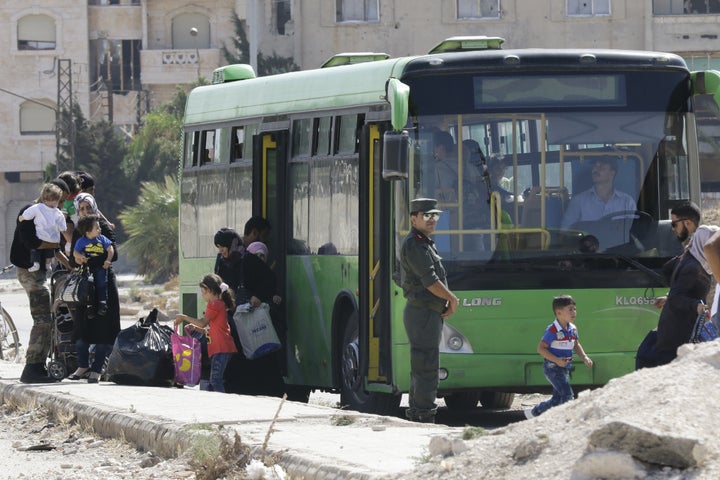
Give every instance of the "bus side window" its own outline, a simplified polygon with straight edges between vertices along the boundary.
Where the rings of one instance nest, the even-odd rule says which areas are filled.
[[[184,165],[186,168],[198,166],[199,162],[198,155],[199,146],[200,132],[194,131],[196,132],[190,132],[186,138],[186,155]]]
[[[301,156],[309,156],[311,152],[312,142],[312,130],[313,120],[309,118],[294,120],[292,126],[293,129],[292,134],[292,157]]]
[[[202,140],[200,154],[200,165],[204,165],[208,163],[212,162],[214,155],[214,147],[215,131],[213,130],[202,131]]]
[[[244,138],[245,131],[243,127],[233,127],[231,136],[232,140],[231,155],[231,163],[239,161],[243,158]]]
[[[330,154],[331,132],[331,125],[332,117],[326,115],[326,117],[315,118],[315,124],[313,128],[314,132],[314,140],[313,155],[326,156]]]
[[[364,122],[364,115],[359,115],[351,114],[335,117],[335,153],[343,154],[352,153],[357,153],[359,145],[357,133],[360,127]]]

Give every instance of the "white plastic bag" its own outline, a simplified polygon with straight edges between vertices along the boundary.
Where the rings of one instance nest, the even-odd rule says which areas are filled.
[[[233,317],[240,342],[242,346],[245,357],[249,359],[255,359],[280,349],[281,343],[273,326],[269,311],[269,306],[264,303],[258,307],[254,308],[247,304],[242,304],[237,307]]]

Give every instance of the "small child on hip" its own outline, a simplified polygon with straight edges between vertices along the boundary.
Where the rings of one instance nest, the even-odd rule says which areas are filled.
[[[102,234],[98,215],[88,215],[79,219],[76,227],[82,236],[76,241],[73,254],[76,263],[80,265],[87,264],[93,276],[97,303],[97,316],[104,316],[107,312],[108,288],[108,273],[114,253],[113,242]]]
[[[530,409],[525,410],[525,414],[528,419],[538,416],[552,407],[571,401],[574,396],[569,377],[574,351],[580,357],[588,368],[593,367],[593,362],[585,353],[578,339],[578,330],[572,322],[577,314],[576,303],[570,295],[561,295],[554,298],[552,305],[556,318],[546,329],[544,334],[537,347],[537,352],[544,358],[543,367],[545,376],[553,388],[552,397]]]
[[[63,195],[63,191],[58,186],[51,183],[43,185],[39,199],[36,203],[24,210],[18,221],[33,220],[36,230],[36,234],[39,239],[49,243],[55,243],[59,245],[61,233],[67,230],[67,226],[65,216],[58,207],[61,199]],[[34,272],[40,270],[40,265],[44,260],[46,267],[50,267],[51,260],[54,256],[54,249],[48,249],[42,250],[34,249],[31,252],[31,260],[33,264],[27,271]]]
[[[202,329],[209,325],[209,330],[206,335],[208,352],[211,366],[210,371],[209,390],[219,392],[225,392],[223,378],[226,367],[232,356],[237,352],[228,321],[228,311],[235,310],[235,305],[233,293],[217,274],[207,274],[202,279],[199,285],[202,298],[208,303],[202,318],[196,319],[183,314],[177,314],[175,321],[175,325],[186,322]],[[205,385],[201,383],[201,389]]]

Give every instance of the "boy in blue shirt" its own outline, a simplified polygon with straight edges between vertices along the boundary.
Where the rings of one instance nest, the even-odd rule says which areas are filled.
[[[569,295],[561,295],[554,298],[552,305],[556,318],[554,322],[547,327],[544,334],[537,347],[537,352],[545,359],[543,367],[545,376],[553,387],[552,397],[530,409],[525,410],[525,415],[528,419],[538,416],[552,407],[565,403],[573,399],[573,391],[569,381],[569,375],[572,364],[572,358],[573,352],[577,353],[589,369],[593,366],[593,362],[585,353],[578,339],[578,332],[576,326],[571,322],[575,319],[577,312],[575,300]]]
[[[107,271],[110,267],[114,252],[114,247],[111,241],[102,234],[98,215],[88,215],[79,219],[76,227],[82,236],[76,241],[74,249],[74,258],[78,266],[87,263],[90,271],[93,275],[97,304],[97,315],[104,316],[107,312],[108,286],[108,276]]]

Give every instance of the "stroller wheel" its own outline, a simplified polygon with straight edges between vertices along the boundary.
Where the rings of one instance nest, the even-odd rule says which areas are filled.
[[[107,369],[109,361],[109,354],[108,357],[106,357],[102,367],[102,370],[100,380],[103,381],[110,381],[109,374],[108,376]]]
[[[67,374],[65,366],[62,362],[55,360],[51,360],[47,365],[47,369],[49,376],[57,380],[61,380],[66,377]]]

